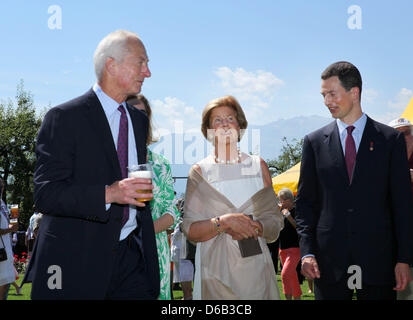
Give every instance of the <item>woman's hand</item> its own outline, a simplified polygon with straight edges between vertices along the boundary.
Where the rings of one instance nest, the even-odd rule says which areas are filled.
[[[257,221],[253,221],[250,217],[242,213],[229,213],[220,217],[220,221],[225,232],[232,236],[233,240],[240,240],[252,237],[256,239],[260,236],[262,236],[262,227],[261,223]]]

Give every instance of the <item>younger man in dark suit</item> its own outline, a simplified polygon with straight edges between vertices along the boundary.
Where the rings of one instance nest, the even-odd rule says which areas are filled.
[[[338,62],[329,66],[322,74],[321,92],[325,103],[335,121],[324,127],[307,135],[304,140],[300,176],[296,206],[296,215],[297,230],[300,236],[300,247],[302,259],[302,271],[305,276],[315,280],[315,299],[351,299],[355,284],[358,299],[396,299],[396,291],[403,290],[411,279],[409,265],[413,257],[413,202],[410,193],[410,177],[403,135],[392,128],[372,120],[362,112],[360,101],[362,88],[361,75],[355,66],[347,62]]]

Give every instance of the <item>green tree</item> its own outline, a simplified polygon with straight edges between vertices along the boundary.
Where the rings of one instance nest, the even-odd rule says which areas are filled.
[[[293,138],[290,144],[285,136],[282,140],[283,145],[281,149],[281,155],[277,159],[271,160],[267,160],[267,164],[269,168],[272,177],[281,174],[301,161],[301,155],[302,151],[303,139],[298,140]]]
[[[7,103],[0,102],[0,172],[5,184],[5,192],[3,195],[3,199],[6,203],[19,205],[19,222],[22,229],[27,227],[28,221],[33,211],[33,176],[36,160],[34,151],[37,133],[40,127],[43,115],[37,116],[32,94],[24,89],[24,83],[22,79],[17,87],[16,100],[14,104],[10,99]]]

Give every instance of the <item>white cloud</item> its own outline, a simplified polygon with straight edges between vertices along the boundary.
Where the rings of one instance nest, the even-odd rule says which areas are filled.
[[[185,130],[192,128],[195,126],[200,127],[201,118],[200,114],[196,111],[194,107],[188,105],[181,100],[175,97],[166,97],[162,100],[158,99],[151,101],[151,105],[153,109],[153,120],[156,131],[161,135],[165,134],[174,130],[173,128],[176,128],[176,122],[178,121],[182,122]]]
[[[248,71],[242,68],[237,68],[233,70],[225,66],[217,69],[214,73],[218,77],[221,88],[225,90],[226,94],[234,95],[240,102],[246,114],[247,118],[250,123],[262,123],[265,119],[264,114],[265,116],[264,110],[269,108],[273,103],[275,96],[279,89],[285,82],[272,73],[264,70]]]
[[[275,75],[270,72],[259,70],[250,73],[242,68],[237,68],[233,71],[227,67],[220,67],[215,72],[219,79],[222,87],[230,92],[249,98],[256,98],[260,96],[267,97],[273,97],[275,93],[284,82],[276,77]]]
[[[389,101],[388,100],[388,105],[391,109],[401,111],[401,113],[405,109],[412,98],[413,96],[413,91],[405,88],[402,88],[397,94],[393,100]]]
[[[259,70],[251,72],[247,71],[242,68],[237,68],[233,70],[227,67],[220,67],[213,72],[219,78],[219,87],[224,90],[224,94],[229,94],[233,95],[240,101],[249,122],[254,124],[267,123],[273,112],[268,112],[268,108],[272,106],[274,98],[280,87],[285,83],[270,72]],[[155,130],[155,135],[161,136],[181,129],[187,132],[200,132],[202,109],[206,102],[202,102],[202,107],[194,107],[176,97],[167,96],[166,98],[151,100],[151,105],[153,109],[153,119]],[[216,96],[210,98],[213,100]]]
[[[387,102],[383,103],[385,111],[381,113],[377,112],[377,108],[371,111],[372,116],[373,114],[374,119],[380,122],[387,124],[391,121],[400,117],[403,112],[409,103],[413,96],[413,91],[406,88],[402,88],[394,97],[393,99],[387,101]]]

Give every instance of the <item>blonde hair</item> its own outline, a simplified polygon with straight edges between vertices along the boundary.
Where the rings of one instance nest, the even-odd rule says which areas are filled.
[[[248,124],[244,112],[239,103],[233,96],[228,95],[210,101],[205,107],[202,114],[202,119],[201,130],[205,138],[210,141],[207,133],[210,128],[210,118],[212,110],[218,107],[226,106],[233,108],[236,114],[237,121],[241,131],[238,135],[238,141],[240,141],[243,134],[243,130],[247,128]]]
[[[140,102],[145,106],[145,112],[149,120],[148,127],[147,141],[147,145],[149,145],[158,141],[159,140],[155,138],[154,139],[153,134],[152,111],[149,102],[145,96],[141,94],[136,94],[138,95],[133,95],[128,97],[126,100],[127,103],[134,106]]]

